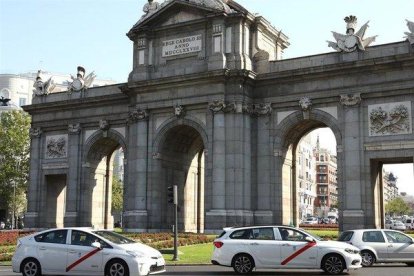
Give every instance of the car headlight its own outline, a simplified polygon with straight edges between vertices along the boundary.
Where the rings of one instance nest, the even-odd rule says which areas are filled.
[[[347,248],[346,247],[345,252],[352,254],[359,254],[359,250],[351,249],[352,248]]]
[[[125,252],[134,257],[141,258],[146,257],[144,256],[146,255],[141,252],[131,251],[127,251]]]

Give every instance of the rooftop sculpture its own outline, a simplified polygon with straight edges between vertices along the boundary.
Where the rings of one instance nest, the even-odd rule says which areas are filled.
[[[407,25],[410,31],[411,32],[405,32],[407,40],[411,43],[409,44],[414,44],[414,22],[412,22],[408,20],[405,21],[407,21]]]
[[[336,32],[332,32],[336,42],[328,41],[328,46],[340,52],[352,52],[358,49],[364,51],[366,47],[368,47],[371,43],[375,41],[376,36],[370,37],[364,39],[365,32],[369,26],[368,25],[369,21],[364,24],[359,30],[359,31],[355,33],[355,30],[357,26],[357,17],[352,15],[351,15],[344,18],[344,20],[347,24],[347,30],[345,35]]]
[[[56,85],[52,79],[52,77],[51,77],[45,82],[43,82],[42,78],[42,74],[41,70],[38,70],[36,80],[33,85],[34,88],[33,91],[36,97],[37,96],[42,96],[47,95],[53,91],[56,86]]]
[[[88,89],[92,84],[96,76],[93,71],[85,77],[84,78],[85,73],[85,69],[81,66],[78,66],[77,69],[78,73],[76,79],[75,77],[71,75],[71,79],[74,81],[68,85],[68,91],[69,93],[76,92],[84,91]]]

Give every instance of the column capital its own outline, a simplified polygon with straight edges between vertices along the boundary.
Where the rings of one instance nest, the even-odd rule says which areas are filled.
[[[149,113],[147,109],[140,109],[136,108],[132,110],[131,110],[128,115],[128,121],[132,123],[138,122],[139,121],[148,120],[149,116]]]
[[[34,138],[38,138],[40,137],[42,133],[42,129],[39,127],[32,127],[31,129],[30,127],[29,134],[32,139]]]
[[[70,135],[76,135],[80,133],[81,132],[81,128],[80,123],[76,123],[72,124],[69,124],[68,127],[68,131]]]
[[[354,94],[341,94],[340,97],[340,102],[342,105],[350,107],[351,106],[356,106],[360,104],[362,100],[359,92]]]

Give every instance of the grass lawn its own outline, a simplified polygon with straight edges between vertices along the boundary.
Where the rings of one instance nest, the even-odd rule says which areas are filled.
[[[178,250],[183,254],[179,254],[179,261],[172,261],[173,257],[173,254],[163,254],[164,258],[168,264],[211,264],[211,258],[214,247],[212,243],[205,243],[207,244],[202,244],[186,246],[179,247]]]

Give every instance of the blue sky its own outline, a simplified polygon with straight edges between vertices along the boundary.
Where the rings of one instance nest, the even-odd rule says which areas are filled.
[[[98,78],[111,79],[121,82],[125,82],[132,67],[132,43],[125,35],[143,14],[142,9],[147,0],[0,0],[0,73],[23,73],[40,69],[45,71],[75,74],[77,65],[83,65],[88,72],[95,71]],[[378,35],[375,45],[402,41],[407,28],[405,18],[414,22],[414,0],[387,1],[383,0],[338,0],[334,1],[322,0],[239,0],[237,1],[253,13],[259,13],[290,38],[290,47],[285,50],[284,58],[291,58],[334,51],[327,47],[326,40],[333,40],[331,31],[345,33],[344,16],[357,15],[359,27],[370,19],[370,27],[365,36]],[[400,177],[400,183],[409,193],[414,194],[413,167],[401,167],[394,172]],[[164,0],[157,0],[160,4]]]
[[[99,78],[110,78],[120,82],[125,82],[132,67],[132,43],[125,35],[143,13],[141,8],[148,0],[0,0],[0,73],[21,73],[42,69],[47,71],[75,74],[77,65],[83,65],[87,71],[95,71]],[[377,41],[372,45],[403,41],[404,32],[408,30],[404,19],[414,20],[414,0],[398,0],[393,2],[382,0],[338,0],[334,1],[322,0],[241,0],[237,1],[253,13],[260,13],[278,29],[283,31],[290,39],[291,46],[285,51],[284,59],[333,51],[327,45],[326,40],[333,40],[330,30],[345,33],[344,17],[352,14],[358,17],[359,27],[370,19],[370,27],[367,32],[366,36],[378,35]],[[158,0],[159,4],[164,0]]]

